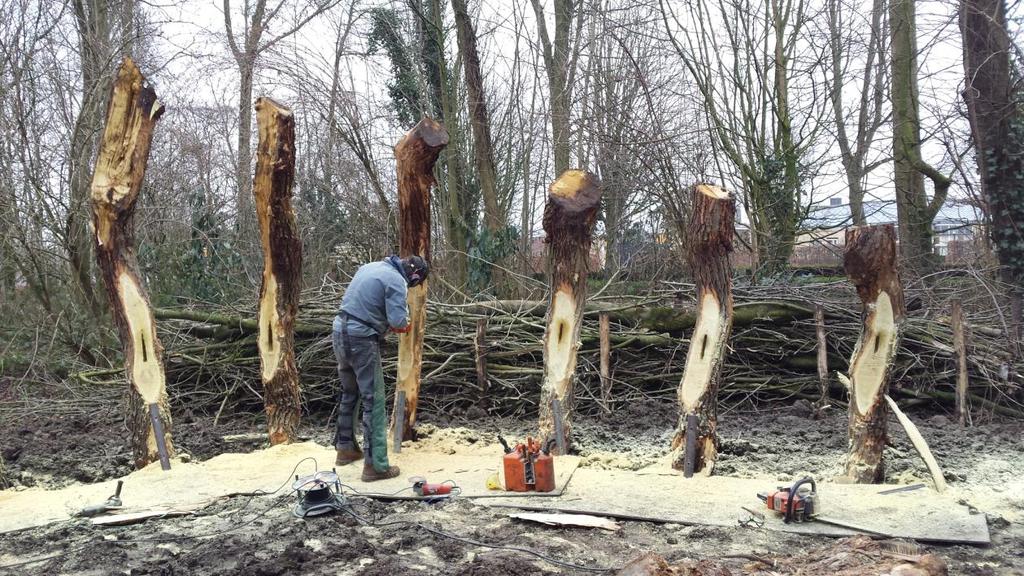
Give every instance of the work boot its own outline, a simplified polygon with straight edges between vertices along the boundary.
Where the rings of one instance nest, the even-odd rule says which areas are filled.
[[[370,464],[365,464],[363,470],[361,477],[361,480],[365,482],[369,482],[397,477],[400,473],[399,467],[395,466],[389,466],[387,470],[383,471],[378,471]]]
[[[337,449],[336,466],[343,466],[356,461],[363,459],[363,452],[358,449]]]

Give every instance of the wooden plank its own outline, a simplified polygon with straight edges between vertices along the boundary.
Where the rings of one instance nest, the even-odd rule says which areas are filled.
[[[333,447],[307,442],[279,445],[245,454],[226,453],[202,462],[184,462],[174,458],[172,471],[163,472],[157,462],[124,477],[124,505],[151,509],[188,509],[197,504],[233,494],[273,491],[294,474],[304,476],[319,470],[330,470],[336,456]],[[508,497],[508,492],[487,490],[486,479],[501,468],[502,448],[484,443],[433,448],[413,442],[400,453],[391,455],[392,463],[401,467],[404,473],[396,478],[369,483],[360,480],[362,460],[335,468],[343,483],[361,493],[392,494],[419,499],[411,490],[410,476],[422,476],[432,482],[453,481],[463,489],[460,498]],[[57,490],[34,488],[18,491],[0,490],[0,534],[71,519],[71,513],[90,505],[102,502],[115,490],[116,480],[94,484],[78,484]],[[574,456],[563,456],[555,460],[556,495],[563,491],[581,459]],[[301,466],[292,472],[299,461]]]
[[[896,403],[890,396],[886,395],[885,398],[891,409],[904,429],[916,451],[925,463],[933,479],[936,491],[940,492],[944,492],[947,487],[943,474],[938,464],[928,446],[926,441],[912,421],[902,412]]]
[[[532,512],[528,513],[515,513],[509,514],[510,518],[540,523],[552,526],[567,526],[591,528],[598,528],[610,531],[617,531],[622,528],[619,524],[606,518],[598,516],[581,514],[556,514]]]
[[[579,468],[562,497],[553,499],[529,498],[480,500],[486,505],[535,511],[599,515],[622,519],[691,525],[710,525],[734,527],[745,514],[743,507],[759,510],[764,506],[756,496],[757,492],[776,488],[779,483],[771,479],[746,479],[716,476],[685,479],[680,474],[655,471],[626,471]],[[870,531],[927,542],[987,545],[990,541],[985,514],[974,514],[951,498],[922,490],[879,495],[885,486],[819,482],[820,513],[831,520],[861,527]],[[785,524],[770,512],[766,512],[765,529],[805,534],[844,536],[855,534],[855,530],[818,522]],[[624,487],[644,487],[629,490],[629,498],[623,497]]]
[[[186,509],[178,509],[164,508],[117,514],[100,516],[92,519],[91,524],[99,526],[125,525],[138,523],[153,518],[162,518],[189,515],[202,506],[197,504]]]

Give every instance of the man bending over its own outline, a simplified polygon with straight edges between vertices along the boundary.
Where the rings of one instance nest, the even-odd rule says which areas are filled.
[[[387,451],[387,415],[380,349],[381,340],[388,330],[402,334],[410,329],[406,290],[423,282],[429,273],[429,266],[420,256],[405,258],[391,256],[380,261],[365,264],[359,268],[345,292],[339,311],[333,322],[332,343],[338,366],[341,388],[339,396],[336,432],[334,441],[337,452],[336,465],[345,465],[362,458],[364,466],[361,478],[366,482],[396,477],[400,472],[398,467],[389,465]],[[361,397],[362,403],[363,451],[355,440],[354,420],[355,403]]]

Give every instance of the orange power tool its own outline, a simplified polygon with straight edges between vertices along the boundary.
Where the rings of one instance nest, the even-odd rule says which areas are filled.
[[[784,523],[809,521],[816,511],[815,506],[817,502],[816,485],[814,480],[808,476],[797,481],[790,487],[780,487],[775,491],[764,493],[758,493],[758,498],[766,503],[766,508],[782,515]],[[804,487],[810,490],[799,491]]]

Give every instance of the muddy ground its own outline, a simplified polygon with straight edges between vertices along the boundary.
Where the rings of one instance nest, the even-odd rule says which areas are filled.
[[[705,560],[734,574],[815,574],[810,561],[850,543],[755,529],[624,522],[619,532],[572,528],[550,528],[509,519],[507,512],[456,499],[446,503],[377,502],[351,497],[351,512],[302,521],[291,516],[292,496],[284,492],[272,497],[226,499],[190,517],[158,520],[134,526],[98,528],[79,520],[0,536],[0,573],[100,575],[113,574],[266,575],[289,574],[381,574],[522,575],[544,573],[584,573],[518,550],[487,548],[480,542],[531,550],[559,561],[595,569],[617,567],[645,552],[654,551],[672,561]],[[1024,574],[1024,495],[1014,490],[1024,472],[1021,422],[988,422],[962,432],[943,415],[912,413],[944,468],[953,493],[989,516],[992,547],[925,546],[948,562],[951,574]],[[60,486],[75,482],[95,482],[128,473],[130,468],[120,417],[112,411],[50,417],[37,413],[0,421],[0,449],[7,466],[6,479],[15,486]],[[822,420],[812,420],[808,404],[774,406],[755,414],[724,410],[719,419],[723,447],[717,473],[739,476],[772,475],[785,482],[804,472],[823,479],[840,473],[845,441],[845,414],[840,410]],[[676,412],[671,403],[623,406],[612,416],[580,417],[575,430],[583,466],[637,469],[665,457]],[[225,451],[247,451],[260,447],[259,441],[224,441],[224,435],[261,431],[258,417],[237,417],[213,427],[211,418],[181,415],[174,425],[178,448],[201,460]],[[499,458],[495,432],[517,435],[526,431],[522,422],[484,420],[459,414],[442,418],[425,414],[421,443],[492,443]],[[927,472],[894,421],[888,450],[889,482],[903,483],[927,480]],[[324,444],[331,442],[328,415],[308,418],[303,433]],[[752,557],[768,560],[807,559],[800,567],[759,564]],[[452,532],[476,543],[440,538],[430,530]],[[882,574],[889,570],[880,564],[857,574]],[[624,497],[641,486],[624,487]]]

